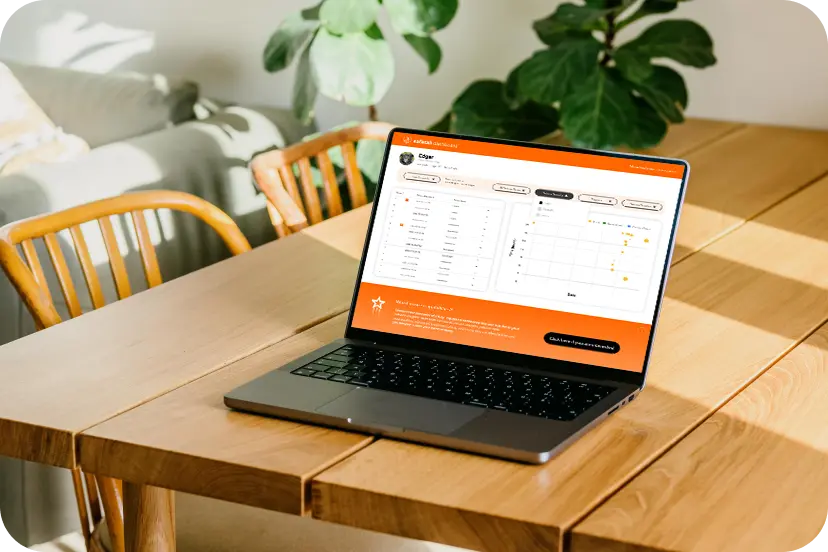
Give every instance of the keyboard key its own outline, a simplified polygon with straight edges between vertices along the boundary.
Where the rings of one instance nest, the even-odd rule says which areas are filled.
[[[302,367],[304,368],[299,368],[292,371],[293,374],[295,374],[303,376],[311,376],[316,373],[315,372],[314,370],[307,368]]]
[[[344,382],[348,382],[351,378],[345,375],[334,375],[334,376],[330,378],[330,381]]]
[[[324,372],[318,372],[310,376],[319,379],[325,379],[325,380],[329,379],[333,376],[332,375]]]
[[[369,386],[369,383],[361,380],[355,379],[353,379],[349,381],[350,384],[362,386]]]
[[[330,360],[325,358],[315,361],[315,363],[331,367],[344,367],[348,365],[348,361]]]
[[[331,354],[324,357],[323,358],[325,359],[338,361],[343,362],[350,362],[352,357],[350,356],[345,356],[337,354]]]
[[[346,368],[329,368],[325,371],[328,373],[336,375],[340,375],[348,373],[350,371]]]

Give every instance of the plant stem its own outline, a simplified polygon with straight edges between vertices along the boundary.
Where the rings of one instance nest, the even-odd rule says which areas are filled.
[[[614,47],[614,42],[617,30],[616,25],[616,18],[615,14],[610,14],[606,16],[607,25],[607,29],[605,33],[604,50],[603,56],[600,62],[602,66],[607,66],[612,57],[611,53]]]
[[[369,109],[369,120],[372,121],[378,121],[378,114],[377,110],[376,105],[370,105],[368,109]]]

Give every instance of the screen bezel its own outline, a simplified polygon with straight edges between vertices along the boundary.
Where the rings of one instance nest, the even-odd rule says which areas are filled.
[[[657,324],[661,310],[665,288],[675,244],[676,233],[690,169],[689,163],[684,160],[634,154],[582,149],[552,145],[445,133],[404,128],[394,128],[388,135],[369,222],[346,327],[345,338],[371,342],[381,346],[400,347],[439,354],[467,358],[472,361],[484,361],[600,380],[631,384],[642,386],[647,374]],[[426,137],[437,137],[565,152],[681,165],[684,169],[670,234],[670,241],[658,293],[646,351],[641,373],[544,357],[535,356],[388,333],[352,327],[352,323],[362,279],[370,240],[375,222],[391,147],[396,133],[411,134]]]

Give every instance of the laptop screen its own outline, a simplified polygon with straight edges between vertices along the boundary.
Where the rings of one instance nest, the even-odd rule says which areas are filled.
[[[685,169],[683,164],[559,150],[395,131],[391,144],[352,317],[354,328],[637,372],[643,370],[680,200]]]

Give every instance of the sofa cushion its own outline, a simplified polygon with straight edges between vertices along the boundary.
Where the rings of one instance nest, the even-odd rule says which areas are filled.
[[[52,122],[5,65],[0,62],[0,176],[21,170],[32,163],[62,161],[70,159],[88,151],[89,147],[82,139],[66,134]]]
[[[193,119],[195,106],[199,96],[198,86],[191,82],[158,75],[144,75],[129,73],[115,73],[99,74],[59,68],[23,65],[15,62],[5,62],[29,94],[52,120],[67,132],[81,137],[93,148],[152,132]]]

